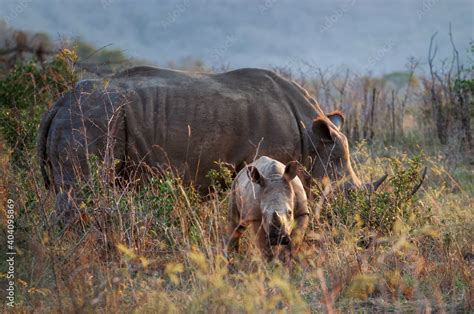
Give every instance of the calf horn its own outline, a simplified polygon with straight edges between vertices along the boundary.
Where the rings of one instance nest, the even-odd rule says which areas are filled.
[[[419,183],[414,187],[411,193],[411,195],[414,195],[419,189],[424,181],[424,180],[426,176],[427,171],[427,167],[425,166],[423,170],[421,175],[421,179]]]
[[[377,180],[370,183],[368,183],[364,184],[363,188],[367,190],[367,191],[371,193],[377,190],[379,186],[383,183],[388,176],[388,174],[384,174],[382,177]]]

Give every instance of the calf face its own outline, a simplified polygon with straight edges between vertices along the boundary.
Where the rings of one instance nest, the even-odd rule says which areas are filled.
[[[241,170],[234,181],[231,195],[230,195],[227,227],[228,239],[225,250],[226,257],[231,252],[239,252],[239,240],[248,226],[252,228],[255,234],[256,243],[264,257],[270,260],[277,254],[285,259],[290,258],[297,252],[303,240],[309,219],[309,212],[307,204],[307,197],[302,182],[296,175],[299,167],[297,162],[291,162],[285,165],[266,156],[262,156],[246,168]],[[284,245],[273,250],[272,245]]]
[[[296,176],[298,166],[296,162],[291,162],[286,165],[285,170],[283,175],[274,175],[268,178],[261,174],[256,167],[249,167],[248,171],[250,178],[253,182],[261,187],[260,194],[260,210],[262,217],[262,224],[270,245],[276,245],[281,244],[286,245],[290,243],[292,230],[294,225],[295,194],[290,183]]]

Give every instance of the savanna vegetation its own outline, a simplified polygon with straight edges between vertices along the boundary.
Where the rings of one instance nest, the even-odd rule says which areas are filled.
[[[234,257],[232,269],[222,253],[229,192],[219,182],[231,181],[231,174],[226,167],[208,174],[216,181],[212,192],[206,199],[172,175],[154,177],[140,188],[105,183],[103,165],[91,155],[92,178],[83,183],[82,217],[74,227],[65,229],[55,216],[53,192],[44,189],[34,148],[40,115],[81,77],[104,76],[114,69],[98,73],[97,69],[122,63],[126,59],[119,51],[97,50],[80,41],[52,53],[30,49],[20,37],[16,46],[0,55],[4,59],[0,82],[0,167],[1,237],[6,239],[6,206],[8,198],[15,202],[16,286],[16,310],[26,312],[311,312],[433,311],[469,312],[474,305],[473,249],[474,231],[474,189],[472,125],[474,95],[473,64],[459,66],[455,46],[453,57],[444,63],[433,56],[434,43],[430,49],[427,74],[421,70],[420,60],[411,60],[406,72],[394,73],[381,77],[344,72],[326,71],[310,64],[300,63],[301,71],[279,68],[275,70],[296,80],[313,94],[325,110],[342,109],[346,115],[345,133],[351,141],[351,154],[356,171],[364,182],[387,172],[390,177],[376,193],[368,197],[364,191],[352,192],[349,196],[329,193],[332,184],[324,180],[315,185],[309,226],[303,247],[289,264],[276,260],[268,264],[258,255],[249,236],[245,237],[241,254]],[[5,286],[7,264],[4,258],[0,261],[0,285]],[[411,193],[420,182],[424,166],[428,169],[426,179],[416,194]],[[190,65],[203,69],[206,65],[198,62]],[[6,249],[2,243],[0,249],[2,258]],[[0,292],[3,301],[5,291]]]

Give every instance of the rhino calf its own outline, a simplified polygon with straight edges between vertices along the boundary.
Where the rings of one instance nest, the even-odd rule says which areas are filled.
[[[280,162],[265,156],[263,156],[240,171],[233,182],[228,213],[228,224],[227,228],[228,238],[226,253],[237,252],[240,238],[247,227],[251,226],[256,236],[257,244],[265,258],[271,260],[274,256],[272,245],[286,245],[289,252],[294,252],[302,240],[308,224],[309,214],[306,194],[302,183],[297,175],[298,165],[297,161],[291,161],[285,165]]]

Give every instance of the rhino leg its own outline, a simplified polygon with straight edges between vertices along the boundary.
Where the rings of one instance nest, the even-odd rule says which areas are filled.
[[[56,219],[62,223],[66,227],[74,222],[76,217],[75,209],[78,209],[75,205],[76,198],[74,190],[62,187],[61,186],[62,191],[58,192],[56,195],[55,205],[56,211]]]
[[[57,220],[61,222],[66,226],[73,223],[78,216],[79,210],[79,205],[81,202],[79,195],[77,186],[81,179],[76,170],[69,161],[66,161],[61,164],[59,163],[53,165],[53,176],[55,183],[54,189],[56,193],[55,207]]]
[[[74,98],[64,105],[56,114],[49,128],[45,151],[51,170],[52,180],[57,195],[56,200],[56,212],[66,224],[72,222],[79,217],[82,191],[90,185],[91,174],[90,163],[95,161],[94,155],[97,159],[97,165],[101,182],[110,182],[117,178],[116,171],[120,169],[125,158],[125,148],[126,142],[124,112],[121,105],[113,106],[111,105],[119,100],[107,100],[105,96],[100,95],[82,98],[81,102]]]
[[[229,258],[229,253],[237,252],[238,254],[239,248],[240,239],[244,232],[246,227],[240,224],[240,214],[236,202],[234,201],[234,197],[231,197],[229,206],[228,217],[228,224],[226,228],[227,236],[228,239],[226,245],[225,251],[225,255]]]
[[[295,218],[296,224],[291,234],[291,241],[289,245],[290,253],[291,251],[291,256],[295,255],[299,247],[303,241],[306,229],[307,229],[309,221],[309,214],[303,214]]]

